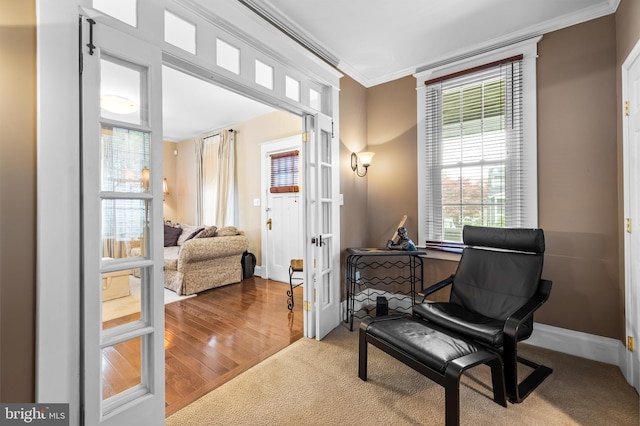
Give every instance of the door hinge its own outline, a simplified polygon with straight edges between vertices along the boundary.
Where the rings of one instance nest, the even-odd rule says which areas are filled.
[[[635,342],[633,337],[632,336],[628,336],[627,341],[627,347],[628,351],[633,352],[634,352],[635,348]]]
[[[631,218],[626,218],[625,221],[625,228],[627,233],[631,233],[632,231],[632,222]]]
[[[311,312],[312,308],[311,306],[311,302],[309,301],[304,301],[303,304],[303,311],[307,312]]]
[[[310,132],[306,131],[302,133],[302,141],[305,142],[309,142],[309,133]]]
[[[625,117],[630,115],[630,104],[628,100],[626,101],[624,101],[623,113]]]

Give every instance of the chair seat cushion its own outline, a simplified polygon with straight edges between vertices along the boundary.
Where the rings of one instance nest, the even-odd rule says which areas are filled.
[[[467,310],[463,307],[457,304],[449,302],[428,302],[419,304],[413,306],[413,314],[419,317],[462,335],[470,338],[499,348],[503,345],[504,337],[503,329],[504,325],[504,321],[492,319]]]

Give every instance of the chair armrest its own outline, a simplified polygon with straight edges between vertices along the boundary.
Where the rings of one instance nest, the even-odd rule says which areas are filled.
[[[505,336],[515,339],[517,335],[520,324],[530,317],[533,313],[547,301],[549,297],[552,284],[552,281],[541,279],[539,285],[537,293],[528,301],[507,319],[505,323],[504,330]]]
[[[422,302],[424,302],[428,295],[432,294],[453,283],[455,275],[454,273],[447,278],[424,289],[417,294],[423,296]]]

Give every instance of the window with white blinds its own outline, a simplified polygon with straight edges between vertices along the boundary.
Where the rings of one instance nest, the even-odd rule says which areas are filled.
[[[270,193],[296,192],[300,192],[299,173],[299,151],[295,150],[270,155],[271,160]]]
[[[523,56],[516,56],[443,77],[426,81],[423,100],[425,113],[422,163],[423,195],[421,208],[427,210],[420,215],[425,221],[419,225],[424,229],[427,242],[462,242],[462,229],[464,225],[499,227],[521,227],[528,223],[527,218],[527,181],[524,177],[527,165],[523,127]]]

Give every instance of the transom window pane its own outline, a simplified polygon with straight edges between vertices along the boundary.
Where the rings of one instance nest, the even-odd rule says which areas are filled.
[[[300,82],[297,80],[289,76],[285,76],[285,93],[286,97],[298,102],[300,101]]]
[[[93,7],[98,10],[99,10],[112,17],[128,24],[134,27],[137,27],[137,0],[93,0]]]
[[[227,43],[220,39],[217,39],[216,45],[217,47],[216,60],[216,64],[221,67],[236,74],[240,75],[240,50],[237,48]]]
[[[321,94],[317,91],[313,89],[310,89],[310,107],[318,111],[321,111]]]
[[[255,64],[255,82],[260,85],[265,87],[273,91],[273,67],[270,66],[256,59]]]
[[[193,54],[196,54],[196,26],[189,22],[165,10],[165,41],[186,51]]]

